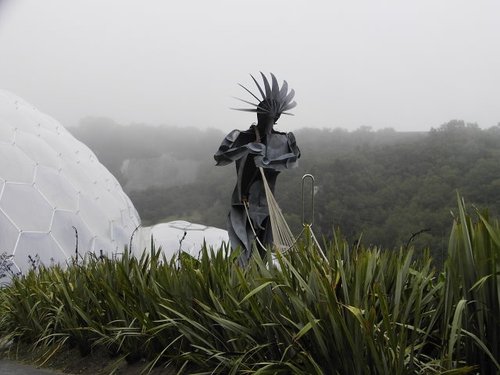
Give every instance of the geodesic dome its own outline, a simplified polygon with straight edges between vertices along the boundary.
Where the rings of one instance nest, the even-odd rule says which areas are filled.
[[[12,254],[16,271],[25,271],[31,266],[30,258],[38,257],[46,266],[56,262],[63,263],[75,253],[77,232],[79,253],[93,252],[99,255],[101,250],[106,254],[121,252],[128,243],[134,230],[140,223],[139,215],[117,180],[99,161],[90,149],[71,135],[62,125],[13,94],[0,90],[0,253]]]
[[[150,227],[143,227],[137,236],[134,240],[132,251],[137,254],[141,254],[145,249],[150,249],[150,242],[152,238],[156,249],[160,248],[168,260],[181,250],[197,258],[204,244],[208,247],[212,247],[215,251],[219,250],[222,245],[229,242],[228,232],[226,230],[180,220],[164,223],[157,224]]]

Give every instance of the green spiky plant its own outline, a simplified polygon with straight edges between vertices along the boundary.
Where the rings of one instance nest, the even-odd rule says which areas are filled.
[[[420,327],[426,320],[413,312],[417,309],[433,308],[434,298],[428,296],[423,303],[419,296],[436,288],[427,262],[423,270],[413,271],[419,264],[411,261],[411,253],[394,256],[375,249],[357,249],[351,254],[344,240],[332,245],[326,260],[310,245],[304,244],[295,251],[279,257],[272,267],[257,256],[246,269],[240,268],[228,248],[215,252],[204,248],[199,259],[183,256],[171,262],[161,261],[159,252],[155,251],[137,259],[126,254],[119,260],[98,260],[91,256],[79,264],[72,264],[65,270],[59,267],[42,268],[14,281],[11,287],[4,289],[2,331],[14,332],[18,339],[47,347],[47,356],[63,345],[76,345],[85,356],[93,346],[107,347],[112,352],[129,358],[146,357],[151,365],[171,363],[177,367],[224,373],[375,373],[405,373],[412,368],[419,369],[426,360],[420,353],[427,333]]]
[[[446,367],[450,368],[457,362],[462,362],[477,367],[481,374],[491,374],[500,373],[500,228],[498,220],[491,220],[486,212],[475,210],[476,221],[467,213],[464,200],[458,195],[458,212],[454,220],[449,243],[449,252],[445,267],[446,272],[444,293],[442,298],[444,306],[443,327],[443,347]]]
[[[182,373],[263,374],[426,374],[498,371],[498,339],[492,332],[498,331],[498,252],[499,225],[482,214],[474,225],[460,202],[459,212],[450,237],[450,253],[445,272],[437,274],[427,253],[404,248],[397,252],[350,245],[336,232],[333,242],[325,245],[326,256],[322,255],[308,236],[293,250],[263,259],[254,256],[247,268],[241,268],[236,260],[238,255],[227,247],[215,251],[204,246],[196,259],[184,253],[171,260],[163,259],[161,251],[153,246],[138,259],[125,252],[120,259],[97,258],[90,255],[78,262],[70,262],[67,267],[41,267],[13,280],[10,285],[0,290],[0,334],[8,335],[17,343],[29,343],[46,349],[42,362],[65,346],[77,346],[83,356],[98,348],[108,350],[110,355],[131,361],[146,360],[145,373],[156,366],[168,366]]]

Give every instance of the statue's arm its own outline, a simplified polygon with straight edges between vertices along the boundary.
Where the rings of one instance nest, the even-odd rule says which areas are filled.
[[[246,132],[241,132],[238,130],[234,130],[225,137],[216,153],[213,155],[217,165],[220,166],[226,165],[245,156],[249,153],[258,155],[259,154],[263,154],[266,146],[261,143],[251,141],[251,136]]]

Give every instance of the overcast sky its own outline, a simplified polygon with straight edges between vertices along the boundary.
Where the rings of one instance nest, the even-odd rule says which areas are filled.
[[[76,125],[84,116],[105,116],[125,124],[136,122],[219,128],[223,130],[247,127],[254,119],[254,114],[232,111],[227,108],[240,105],[231,96],[252,99],[236,84],[239,82],[254,89],[249,73],[274,72],[280,81],[284,79],[296,90],[297,105],[294,117],[281,117],[279,130],[292,130],[304,127],[341,127],[351,130],[367,125],[377,129],[391,127],[397,130],[428,130],[452,119],[462,119],[487,128],[500,123],[500,0],[442,0],[389,1],[283,0],[70,0],[0,0],[0,86],[22,97],[67,126]]]

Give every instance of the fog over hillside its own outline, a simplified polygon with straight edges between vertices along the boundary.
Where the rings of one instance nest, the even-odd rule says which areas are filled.
[[[169,187],[192,183],[196,180],[197,175],[197,171],[201,163],[198,161],[186,159],[178,159],[173,155],[169,153],[164,153],[157,157],[145,158],[136,158],[124,160],[120,168],[121,175],[125,183],[124,187],[125,191],[144,190],[150,187]]]
[[[445,124],[438,125],[429,132],[399,132],[389,129],[374,131],[366,126],[356,130],[303,128],[294,132],[302,153],[298,168],[281,172],[276,185],[276,197],[292,230],[297,234],[302,228],[301,178],[306,172],[315,175],[317,192],[315,196],[315,227],[317,232],[329,238],[337,227],[350,241],[396,248],[406,245],[413,234],[422,232],[411,240],[419,248],[430,246],[435,256],[441,259],[446,249],[452,213],[456,206],[456,192],[461,193],[468,202],[480,208],[488,207],[493,215],[500,211],[500,125],[484,130],[475,125],[453,120]],[[154,126],[139,124],[122,125],[105,118],[86,118],[79,127],[70,129],[74,135],[93,149],[100,159],[121,182],[137,208],[145,224],[181,219],[225,228],[230,198],[236,179],[234,166],[215,167],[213,156],[225,134],[221,130]]]
[[[88,117],[81,121],[79,126],[69,129],[76,137],[88,145],[120,181],[126,191],[146,190],[150,187],[170,187],[193,183],[202,169],[218,170],[214,165],[213,155],[225,135],[221,130],[215,129],[202,130],[195,128],[184,128],[169,126],[155,126],[144,124],[119,124],[109,118]],[[387,145],[414,140],[424,136],[428,132],[398,132],[390,128],[374,131],[368,127],[362,127],[357,130],[304,128],[294,132],[304,155],[322,153],[329,153],[333,150],[337,154],[351,152],[353,147]],[[275,130],[285,130],[278,125]]]
[[[219,130],[210,129],[203,131],[193,128],[183,128],[163,126],[152,126],[144,124],[132,124],[125,126],[115,123],[112,119],[89,117],[82,120],[79,126],[69,129],[75,136],[91,147],[96,154],[120,181],[126,191],[144,190],[150,187],[169,187],[192,183],[197,179],[197,175],[200,168],[213,164],[211,157],[223,137],[223,133]]]

